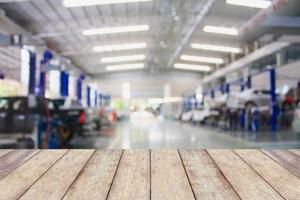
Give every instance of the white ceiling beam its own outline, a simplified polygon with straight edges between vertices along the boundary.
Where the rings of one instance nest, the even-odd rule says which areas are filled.
[[[207,0],[207,1],[200,12],[196,18],[194,22],[191,23],[192,25],[186,32],[183,38],[180,43],[177,47],[175,51],[171,56],[167,64],[168,67],[172,67],[173,63],[174,65],[175,60],[180,54],[185,46],[186,46],[188,42],[191,38],[197,29],[199,25],[207,14],[213,5],[216,0]]]

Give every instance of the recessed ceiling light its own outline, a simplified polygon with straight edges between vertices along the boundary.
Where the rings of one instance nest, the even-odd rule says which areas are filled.
[[[115,27],[103,28],[91,29],[83,30],[83,35],[95,35],[106,34],[119,33],[130,32],[145,31],[149,30],[149,26],[147,25],[136,25],[134,26],[127,26]]]
[[[92,49],[96,52],[115,51],[122,50],[139,49],[145,48],[147,47],[147,43],[133,43],[129,44],[125,44],[113,45],[101,46],[97,46]]]
[[[200,65],[183,64],[181,64],[183,63],[175,63],[174,66],[174,68],[186,70],[204,71],[211,71],[211,67],[210,66]]]
[[[129,55],[131,56],[126,56],[110,57],[102,58],[101,61],[103,63],[118,62],[130,61],[143,60],[145,59],[145,55]]]
[[[67,7],[80,7],[84,6],[101,5],[113,4],[130,3],[143,2],[152,1],[150,0],[64,0],[63,3],[64,6]]]
[[[271,5],[271,1],[263,0],[226,0],[226,3],[229,4],[241,6],[250,7],[260,8],[264,9],[269,7]]]
[[[180,58],[183,60],[189,61],[202,62],[207,63],[222,64],[224,62],[223,59],[219,58],[205,57],[198,56],[182,55]]]
[[[240,48],[224,46],[215,45],[205,44],[193,43],[192,42],[191,47],[195,49],[200,49],[214,51],[228,52],[235,53],[240,53],[241,51],[241,49]]]
[[[232,35],[238,35],[238,30],[234,28],[221,27],[215,26],[206,26],[202,29],[206,32],[213,33],[221,34]]]
[[[133,64],[129,64],[119,65],[114,65],[106,66],[106,70],[109,71],[125,70],[139,69],[144,68],[144,64],[142,63],[137,63]]]

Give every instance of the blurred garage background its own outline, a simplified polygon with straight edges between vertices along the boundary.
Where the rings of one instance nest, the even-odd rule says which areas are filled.
[[[0,148],[183,148],[300,148],[300,1],[293,0],[96,0],[0,0]]]

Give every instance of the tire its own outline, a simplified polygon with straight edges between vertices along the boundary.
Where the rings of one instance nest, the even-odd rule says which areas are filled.
[[[69,128],[64,124],[60,124],[58,129],[59,129],[60,136],[62,141],[62,144],[63,146],[69,143],[73,137],[73,135]]]

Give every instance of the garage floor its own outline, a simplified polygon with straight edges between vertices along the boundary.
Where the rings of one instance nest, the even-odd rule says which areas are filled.
[[[300,148],[300,134],[296,134],[292,132],[279,132],[275,133],[267,132],[261,132],[257,133],[237,131],[225,131],[218,128],[214,128],[199,126],[194,126],[190,124],[169,120],[165,120],[158,117],[149,117],[135,116],[128,120],[118,123],[114,128],[106,128],[99,132],[92,132],[88,137],[79,137],[74,139],[69,148],[98,148],[121,149],[140,149],[173,148],[193,149],[208,148]]]

